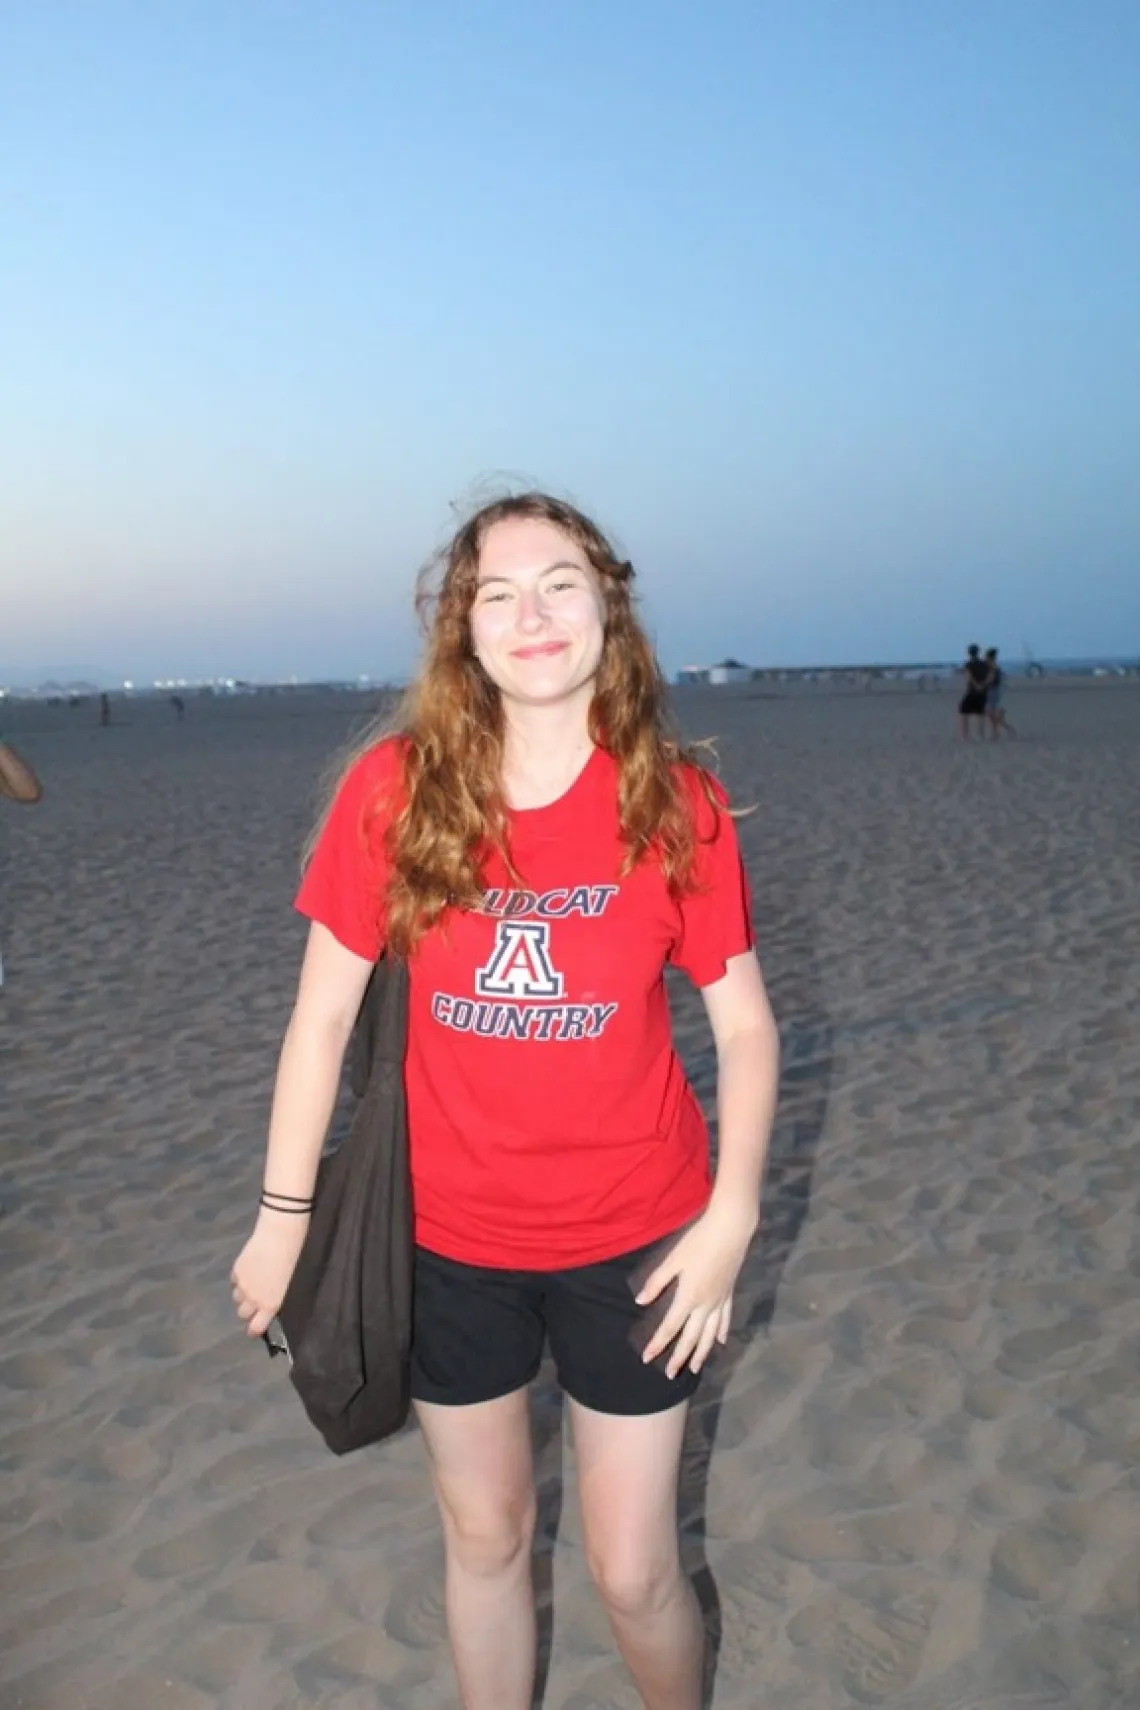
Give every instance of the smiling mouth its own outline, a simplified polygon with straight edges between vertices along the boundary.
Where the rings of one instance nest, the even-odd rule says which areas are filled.
[[[513,656],[517,658],[527,660],[552,656],[565,650],[568,644],[563,642],[552,642],[532,647],[515,650]]]

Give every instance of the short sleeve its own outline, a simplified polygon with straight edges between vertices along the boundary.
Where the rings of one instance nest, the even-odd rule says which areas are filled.
[[[726,793],[715,778],[708,777],[717,806],[708,801],[698,775],[692,772],[692,792],[698,842],[692,887],[679,900],[680,929],[670,956],[671,963],[686,972],[698,988],[710,985],[724,976],[728,960],[751,949],[754,943],[749,886]]]
[[[399,754],[395,741],[387,740],[369,751],[348,771],[337,792],[314,849],[295,900],[295,907],[302,915],[325,926],[344,947],[366,960],[375,961],[385,945],[384,899],[389,871],[383,840],[400,780]]]

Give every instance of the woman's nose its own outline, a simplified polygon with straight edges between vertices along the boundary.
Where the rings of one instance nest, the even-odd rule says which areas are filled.
[[[518,610],[519,627],[530,629],[540,626],[544,622],[546,613],[544,599],[538,590],[523,590],[520,594]]]

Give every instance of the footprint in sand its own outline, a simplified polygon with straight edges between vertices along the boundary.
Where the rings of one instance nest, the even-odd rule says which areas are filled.
[[[1045,1368],[1055,1369],[1054,1363],[1068,1359],[1075,1350],[1085,1346],[1089,1339],[1088,1325],[1076,1314],[1049,1327],[1018,1332],[1008,1337],[998,1354],[995,1364],[1000,1372],[1016,1379],[1033,1378],[1042,1375]]]
[[[942,1357],[922,1353],[916,1357],[892,1365],[884,1376],[885,1385],[899,1400],[913,1419],[923,1421],[955,1411],[960,1399],[960,1384],[952,1362]]]
[[[56,1637],[69,1626],[73,1630],[80,1624],[117,1616],[128,1604],[131,1590],[125,1572],[116,1570],[105,1583],[74,1586],[34,1604],[22,1603],[18,1609],[11,1605],[5,1607],[4,1616],[0,1621],[0,1656],[8,1658],[21,1644],[27,1644],[42,1635]]]
[[[66,1383],[85,1363],[74,1353],[51,1353],[29,1352],[14,1355],[0,1363],[0,1387],[15,1391],[33,1392],[38,1395],[48,1395],[59,1386]]]
[[[1022,1388],[994,1378],[987,1373],[969,1380],[966,1384],[962,1399],[963,1408],[972,1418],[987,1421],[1009,1418],[1025,1408],[1026,1398]]]
[[[928,1685],[898,1700],[891,1705],[891,1710],[1074,1710],[1073,1700],[1067,1690],[1043,1686],[1024,1691],[1018,1689],[1004,1690],[1000,1687],[959,1687],[948,1677],[940,1676]]]
[[[1039,1520],[1010,1526],[996,1544],[991,1561],[991,1575],[994,1583],[1009,1594],[1028,1602],[1060,1600],[1071,1586],[1073,1575],[1085,1551],[1087,1532],[1081,1523],[1089,1511],[1086,1505],[1071,1502],[1046,1511]]]
[[[206,1600],[204,1610],[210,1619],[222,1623],[287,1622],[322,1609],[328,1600],[329,1586],[326,1577],[310,1572],[296,1562],[253,1563],[232,1577]]]
[[[610,1665],[564,1702],[563,1710],[633,1710],[633,1706],[638,1702],[627,1677],[614,1665]]]
[[[845,1690],[861,1704],[882,1704],[912,1684],[918,1672],[937,1600],[935,1592],[922,1589],[906,1579],[875,1575],[856,1582],[845,1592],[832,1592],[793,1618],[787,1629],[793,1643],[823,1652],[837,1662]]]
[[[1024,1236],[1021,1231],[1013,1230],[1004,1231],[998,1230],[989,1231],[981,1230],[976,1236],[976,1241],[980,1250],[999,1258],[1010,1258],[1017,1254],[1023,1243]]]
[[[1106,1578],[1096,1601],[1089,1613],[1097,1621],[1121,1627],[1127,1631],[1134,1630],[1137,1610],[1140,1606],[1140,1552],[1133,1551],[1127,1560],[1120,1563]]]
[[[134,1344],[136,1354],[146,1359],[162,1361],[172,1359],[185,1358],[197,1352],[195,1336],[191,1327],[154,1325],[136,1334]]]
[[[258,1485],[268,1485],[277,1478],[292,1475],[300,1478],[308,1463],[306,1444],[292,1441],[287,1443],[261,1443],[248,1445],[223,1453],[202,1471],[194,1481],[192,1488],[194,1496],[208,1500],[242,1495]]]
[[[298,1661],[293,1670],[296,1683],[306,1697],[299,1702],[338,1705],[345,1701],[345,1696],[353,1687],[367,1690],[369,1704],[375,1703],[377,1687],[400,1679],[405,1689],[428,1678],[426,1659],[409,1671],[407,1657],[387,1634],[359,1627],[331,1643],[313,1651]],[[332,1687],[334,1696],[323,1696]]]
[[[118,1679],[102,1693],[90,1699],[84,1697],[85,1710],[133,1710],[155,1710],[158,1705],[164,1710],[211,1710],[215,1703],[214,1695],[201,1692],[189,1682],[158,1670],[145,1669]]]
[[[58,1521],[64,1535],[71,1541],[90,1542],[111,1537],[137,1518],[140,1511],[140,1499],[136,1493],[115,1490],[83,1492],[69,1498],[58,1514]]]
[[[811,1468],[831,1474],[835,1469],[853,1469],[859,1466],[871,1447],[876,1447],[880,1439],[874,1429],[856,1429],[843,1414],[837,1412],[832,1401],[818,1402],[814,1398],[805,1405],[795,1425],[796,1435]]]
[[[145,1580],[179,1580],[202,1573],[211,1573],[233,1564],[239,1551],[244,1554],[251,1539],[258,1537],[276,1519],[276,1497],[267,1492],[216,1515],[173,1533],[161,1542],[144,1548],[135,1559],[136,1572]]]
[[[798,1570],[772,1552],[753,1542],[731,1546],[718,1555],[716,1571],[717,1582],[726,1598],[766,1605],[777,1611],[786,1608],[791,1586]]]
[[[577,1694],[565,1702],[565,1710],[625,1710],[631,1701],[627,1699],[621,1700],[611,1697],[601,1698],[592,1692],[585,1694]]]
[[[727,1677],[741,1681],[756,1678],[780,1645],[782,1624],[789,1604],[798,1601],[791,1588],[798,1579],[809,1589],[815,1582],[806,1569],[794,1570],[769,1553],[743,1544],[722,1556],[717,1562],[716,1603],[706,1611],[706,1623],[710,1631],[718,1634],[719,1667]]]
[[[910,1564],[917,1560],[939,1558],[950,1549],[956,1530],[956,1524],[949,1516],[911,1504],[900,1504],[888,1509],[860,1515],[854,1524],[862,1559],[877,1565]]]
[[[826,1562],[849,1563],[858,1561],[860,1550],[851,1515],[833,1512],[813,1513],[809,1505],[804,1503],[781,1510],[770,1516],[765,1531],[766,1541],[782,1557],[814,1567]]]
[[[384,1619],[384,1630],[398,1642],[417,1649],[433,1649],[446,1643],[442,1566],[432,1554],[431,1561],[407,1565],[396,1580]]]

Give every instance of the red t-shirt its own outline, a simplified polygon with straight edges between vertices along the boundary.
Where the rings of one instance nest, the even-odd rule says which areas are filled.
[[[598,748],[572,787],[553,805],[509,814],[512,855],[528,889],[515,887],[497,854],[486,864],[486,895],[480,911],[452,909],[421,939],[409,959],[409,1034],[405,1073],[417,1243],[434,1252],[473,1265],[550,1271],[614,1257],[657,1239],[704,1209],[710,1190],[708,1135],[704,1119],[673,1046],[663,972],[670,962],[703,987],[723,977],[727,960],[752,944],[747,886],[731,817],[708,803],[693,775],[699,842],[696,893],[675,901],[656,863],[646,861],[622,879],[616,763]],[[385,826],[402,791],[399,743],[391,738],[371,750],[351,769],[336,798],[299,891],[296,907],[360,957],[375,959],[384,945]]]

